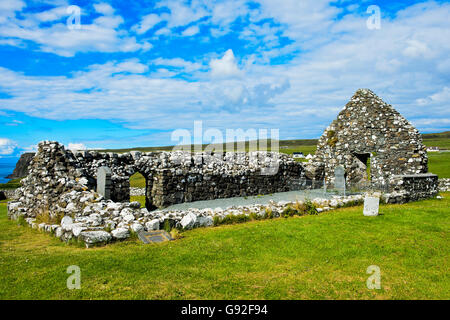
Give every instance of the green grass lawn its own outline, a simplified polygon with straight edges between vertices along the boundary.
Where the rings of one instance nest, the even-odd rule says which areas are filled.
[[[432,152],[428,153],[428,166],[429,172],[436,174],[441,178],[450,178],[450,152],[445,152],[435,153]]]
[[[407,204],[382,206],[378,217],[363,217],[361,207],[341,209],[316,216],[310,216],[249,222],[242,224],[198,229],[182,233],[184,238],[167,243],[144,245],[135,240],[89,249],[63,243],[52,236],[17,224],[6,217],[6,204],[0,204],[0,299],[261,299],[450,299],[449,251],[450,239],[449,231],[450,193],[445,193],[443,200],[430,200]],[[81,290],[66,289],[67,267],[75,264],[81,268]],[[368,290],[366,268],[375,264],[381,268],[381,290]]]
[[[130,187],[143,188],[147,187],[146,186],[146,181],[143,175],[139,173],[136,173],[130,177]]]
[[[141,208],[145,208],[145,196],[130,196],[130,202],[132,202],[137,201],[141,203]]]
[[[428,147],[433,146],[438,147],[441,149],[445,149],[449,150],[450,148],[450,131],[446,131],[446,132],[427,134],[423,134],[423,143]]]

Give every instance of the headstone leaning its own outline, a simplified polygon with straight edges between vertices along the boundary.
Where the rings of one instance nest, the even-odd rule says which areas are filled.
[[[379,198],[377,197],[370,197],[366,196],[364,200],[364,204],[363,215],[366,216],[377,216],[379,211]]]
[[[99,167],[97,173],[97,192],[104,197],[105,200],[110,200],[111,198],[111,192],[112,184],[111,177],[112,173],[110,168],[106,167]]]
[[[345,170],[343,166],[340,165],[336,167],[334,171],[335,175],[335,181],[334,185],[335,189],[340,193],[338,194],[345,194]]]

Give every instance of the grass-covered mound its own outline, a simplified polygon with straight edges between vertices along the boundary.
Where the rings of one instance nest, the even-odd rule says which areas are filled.
[[[378,217],[363,217],[362,206],[337,210],[315,216],[282,218],[193,230],[183,233],[184,238],[168,243],[145,245],[135,240],[89,249],[63,243],[52,236],[27,227],[21,227],[6,218],[6,204],[0,204],[0,299],[7,299],[181,299],[363,299],[450,299],[449,258],[450,237],[449,233],[450,193],[445,193],[443,200],[430,200],[407,204],[382,206]],[[381,290],[370,290],[366,288],[367,268],[372,264],[381,268]],[[68,290],[65,284],[69,275],[66,271],[71,264],[81,267],[81,290]]]
[[[0,184],[0,190],[9,189],[16,189],[20,187],[21,186],[20,181],[22,179],[13,179],[11,180],[10,180],[6,183]]]

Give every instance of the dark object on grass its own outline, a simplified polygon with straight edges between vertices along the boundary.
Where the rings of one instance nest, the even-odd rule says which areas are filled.
[[[7,199],[6,194],[2,191],[0,191],[0,201],[5,200]]]

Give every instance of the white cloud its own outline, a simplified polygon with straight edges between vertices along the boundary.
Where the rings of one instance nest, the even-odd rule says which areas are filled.
[[[170,35],[171,34],[171,30],[168,28],[164,27],[164,28],[159,29],[153,34],[156,36],[166,35]]]
[[[439,104],[440,105],[450,101],[450,87],[445,86],[445,87],[440,90],[439,91],[432,94],[425,98],[418,98],[416,101],[419,105],[424,106],[435,104]]]
[[[252,46],[257,47],[254,51],[238,60],[231,49],[218,56],[216,51],[193,58],[180,50],[180,57],[168,59],[164,56],[145,63],[138,60],[115,61],[89,67],[70,76],[50,77],[26,75],[0,67],[0,89],[14,98],[0,100],[2,109],[24,112],[30,115],[58,120],[92,118],[119,120],[128,127],[162,129],[191,128],[193,120],[204,120],[208,126],[221,128],[252,127],[280,128],[282,136],[318,136],[359,87],[369,87],[413,122],[426,128],[443,128],[450,117],[448,74],[450,67],[450,20],[450,4],[427,2],[407,7],[392,18],[383,18],[381,30],[368,30],[366,26],[367,17],[356,12],[349,13],[341,19],[335,19],[338,9],[330,6],[328,1],[284,1],[271,3],[261,0],[262,7],[251,11],[243,4],[235,13],[231,9],[212,15],[213,9],[196,1],[181,5],[190,9],[189,19],[177,18],[171,14],[158,16],[161,20],[174,18],[171,26],[159,29],[155,34],[171,34],[175,25],[189,26],[193,24],[213,27],[219,33],[228,33],[227,26],[236,17],[251,13],[252,24],[248,24],[240,36],[250,45],[240,52],[250,52]],[[82,50],[111,50],[124,50],[126,46],[144,46],[116,30],[109,36],[94,37],[90,44],[86,38],[78,40]],[[38,40],[53,49],[57,48],[75,52],[62,36],[53,44],[51,39]],[[291,45],[279,47],[277,35],[281,32],[292,40]],[[141,23],[134,29],[143,31],[158,19],[145,26]],[[276,65],[268,63],[273,57],[281,57]],[[192,8],[202,8],[207,11],[198,15]],[[261,23],[261,19],[272,18],[273,22]],[[196,22],[199,16],[208,21]]]
[[[185,72],[192,72],[200,69],[203,66],[199,63],[196,63],[184,60],[184,59],[179,58],[167,59],[162,58],[158,58],[152,61],[155,65],[171,66],[170,67],[180,68]]]
[[[23,148],[23,152],[37,152],[37,145],[31,145],[27,147],[25,147]]]
[[[14,17],[16,12],[22,10],[26,5],[24,1],[20,0],[4,0],[0,1],[0,24],[5,22]]]
[[[113,15],[115,11],[113,7],[111,7],[111,5],[107,3],[98,3],[93,5],[95,10],[99,13],[103,14],[104,15]]]
[[[192,36],[199,33],[200,31],[199,27],[195,25],[196,26],[192,26],[186,29],[182,32],[182,36]]]
[[[19,126],[19,125],[24,123],[24,122],[17,120],[12,120],[12,122],[8,123],[5,124],[8,126]]]
[[[69,143],[67,147],[69,150],[76,151],[81,150],[85,150],[87,149],[85,145],[82,143]]]
[[[108,29],[115,29],[119,27],[124,21],[124,19],[120,16],[103,16],[94,20],[93,24]]]
[[[193,0],[188,4],[183,1],[162,1],[158,3],[156,7],[160,8],[165,7],[170,10],[170,14],[163,14],[164,20],[168,21],[168,27],[171,28],[185,26],[192,22],[196,21],[208,15],[206,8],[200,1]]]
[[[118,72],[128,72],[137,74],[144,73],[148,70],[148,66],[141,63],[136,59],[132,59],[127,61],[119,63],[115,66],[115,71]]]
[[[233,51],[229,48],[221,59],[212,59],[210,63],[211,73],[213,77],[221,78],[225,78],[239,76],[243,73],[241,71],[238,67]]]
[[[74,56],[77,52],[133,52],[141,49],[148,50],[151,46],[146,42],[138,43],[135,37],[130,36],[126,30],[118,29],[125,20],[119,15],[114,15],[114,10],[109,4],[103,3],[93,5],[96,11],[103,15],[94,20],[92,24],[85,24],[81,18],[81,29],[69,29],[65,21],[51,24],[50,26],[42,27],[40,22],[51,22],[58,21],[66,15],[65,11],[67,7],[59,7],[38,13],[26,13],[26,19],[19,19],[10,13],[6,15],[0,14],[0,38],[3,42],[8,41],[10,45],[15,45],[19,46],[23,45],[23,40],[34,42],[40,46],[41,51],[54,53],[61,56],[70,57]],[[21,6],[17,5],[13,8],[20,10]]]
[[[238,17],[243,16],[247,14],[249,10],[245,1],[239,0],[232,0],[228,1],[216,3],[211,4],[212,10],[211,15],[212,13],[211,21],[213,24],[225,27],[235,21]]]
[[[17,143],[7,138],[0,138],[0,156],[4,156],[11,155],[16,151],[17,147]]]
[[[67,17],[67,7],[60,6],[52,9],[34,14],[32,17],[40,21],[41,22],[49,22],[53,21],[58,20],[64,17]]]
[[[2,0],[0,3],[0,11],[3,12],[10,12],[19,11],[26,6],[24,1],[20,0]]]
[[[403,50],[403,54],[408,57],[414,58],[425,57],[429,57],[430,55],[430,50],[427,45],[428,44],[415,40],[408,40],[407,43],[407,47]]]
[[[255,0],[261,4],[261,10],[258,19],[267,18],[273,18],[286,27],[284,35],[292,39],[300,41],[303,46],[312,47],[324,40],[322,36],[329,36],[324,34],[334,22],[334,19],[341,10],[331,5],[332,1],[326,0],[305,0],[301,1],[295,0],[282,0],[278,1],[268,0]]]
[[[132,27],[132,30],[137,31],[135,32],[139,34],[143,34],[145,33],[152,28],[157,24],[162,21],[162,18],[156,14],[149,14],[142,17],[140,23],[137,24]]]

